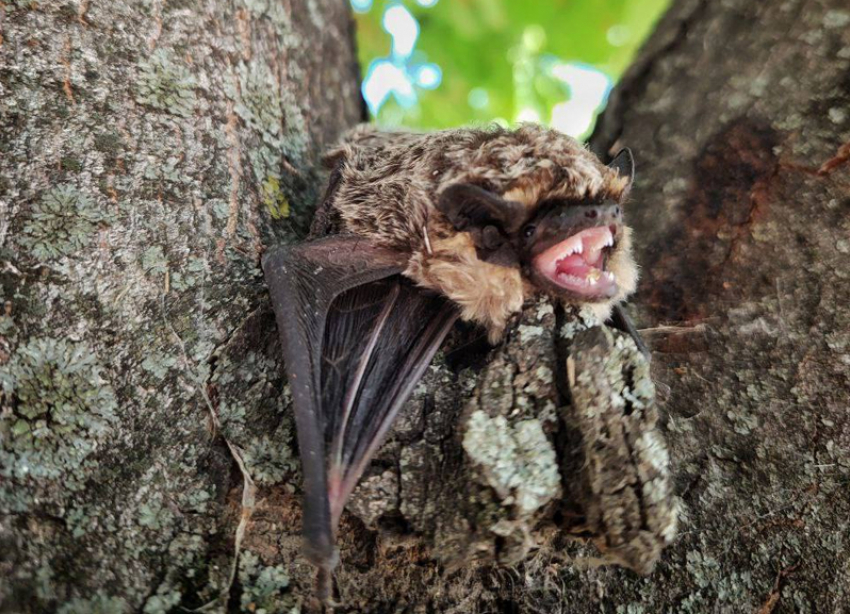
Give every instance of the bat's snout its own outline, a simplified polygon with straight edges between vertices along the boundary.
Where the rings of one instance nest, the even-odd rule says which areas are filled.
[[[580,227],[588,224],[597,225],[617,225],[621,224],[623,219],[622,210],[619,204],[615,203],[606,203],[604,204],[598,204],[577,206],[573,206],[561,212],[558,216],[558,222],[563,227]]]
[[[623,214],[619,203],[603,202],[584,205],[567,205],[549,213],[539,224],[535,234],[539,238],[531,255],[531,273],[540,284],[557,294],[564,295],[583,301],[597,301],[609,299],[616,295],[619,289],[615,273],[608,269],[609,258],[616,248],[623,231]]]

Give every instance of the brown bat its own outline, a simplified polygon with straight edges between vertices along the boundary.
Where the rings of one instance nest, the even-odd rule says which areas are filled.
[[[369,461],[457,318],[480,324],[494,343],[527,298],[541,292],[570,305],[589,305],[603,321],[636,288],[637,270],[632,257],[630,230],[623,222],[622,207],[631,186],[634,168],[631,153],[624,149],[607,167],[572,138],[538,126],[525,125],[517,129],[464,129],[427,133],[380,132],[361,126],[326,157],[331,174],[327,193],[316,214],[309,242],[277,248],[265,257],[263,265],[277,319],[295,410],[305,489],[303,520],[306,557],[319,569],[318,594],[324,601],[331,597],[331,575],[338,558],[334,541],[342,509]]]

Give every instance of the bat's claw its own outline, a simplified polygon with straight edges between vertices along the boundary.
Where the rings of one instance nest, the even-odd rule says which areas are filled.
[[[331,610],[342,607],[343,603],[339,601],[337,601],[333,599],[329,599],[323,603],[326,609],[331,609]]]
[[[315,590],[315,595],[325,608],[336,608],[342,606],[341,602],[335,601],[333,597],[333,573],[331,569],[324,568],[320,567],[317,571],[316,575]]]

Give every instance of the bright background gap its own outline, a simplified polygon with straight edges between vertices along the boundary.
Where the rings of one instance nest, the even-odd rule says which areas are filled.
[[[588,136],[612,89],[671,0],[350,0],[357,19],[359,56],[364,78],[362,90],[374,122],[387,127],[440,128],[495,122],[506,126],[522,121],[542,122],[580,139]]]

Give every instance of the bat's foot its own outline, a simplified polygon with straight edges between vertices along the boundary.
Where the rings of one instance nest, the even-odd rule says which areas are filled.
[[[321,603],[325,611],[339,607],[343,604],[335,600],[333,596],[333,574],[331,570],[323,568],[319,568],[316,575],[315,590],[315,596]]]

